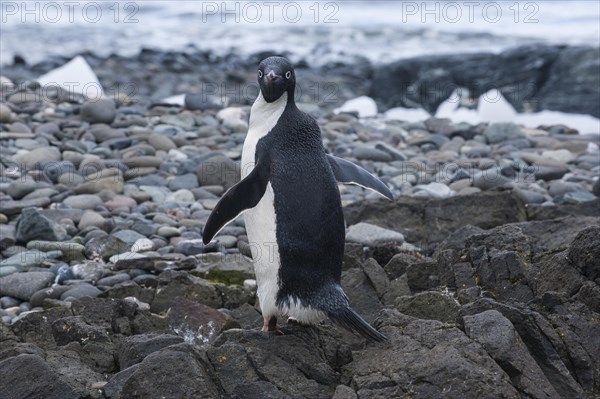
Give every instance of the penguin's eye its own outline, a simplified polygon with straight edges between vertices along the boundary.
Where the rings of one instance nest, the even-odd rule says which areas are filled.
[[[291,76],[291,71],[287,71],[285,75],[286,79],[289,79]]]
[[[263,72],[260,70],[258,70],[258,77],[261,78],[263,77]]]

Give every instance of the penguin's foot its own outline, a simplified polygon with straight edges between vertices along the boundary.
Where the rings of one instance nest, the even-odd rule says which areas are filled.
[[[274,332],[276,336],[277,335],[284,335],[279,326],[277,323],[277,319],[274,315],[268,319],[266,319],[265,317],[263,326],[261,330],[262,332],[269,333]]]

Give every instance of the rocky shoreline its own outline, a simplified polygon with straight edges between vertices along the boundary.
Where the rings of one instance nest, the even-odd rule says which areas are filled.
[[[297,102],[317,103],[321,109],[330,110],[353,98],[363,95],[373,97],[382,111],[395,107],[421,107],[434,115],[439,105],[457,89],[462,89],[465,100],[476,101],[478,97],[492,89],[498,90],[518,112],[549,110],[592,115],[600,118],[600,78],[597,72],[600,65],[600,49],[596,47],[532,44],[506,50],[499,54],[479,53],[415,57],[386,64],[374,64],[364,57],[355,55],[338,62],[333,61],[317,66],[311,66],[307,60],[296,60],[295,67],[303,77],[296,94]],[[235,53],[221,55],[195,49],[187,51],[163,51],[147,48],[135,56],[112,55],[108,57],[101,57],[89,52],[82,54],[98,76],[108,94],[116,99],[127,97],[142,101],[151,99],[155,102],[176,94],[193,93],[220,103],[251,104],[256,96],[255,67],[269,52],[256,53],[247,58]],[[66,63],[71,58],[55,57],[30,66],[18,56],[12,64],[3,66],[3,75],[16,82],[30,81]]]
[[[507,123],[471,125],[433,118],[418,122],[405,122],[384,117],[359,118],[353,113],[333,114],[330,108],[304,104],[304,109],[318,118],[327,151],[361,164],[391,186],[398,199],[390,203],[359,187],[341,187],[348,229],[343,282],[354,308],[391,338],[387,345],[371,345],[326,323],[316,328],[287,324],[281,338],[260,334],[261,316],[255,306],[255,282],[242,218],[224,229],[215,242],[206,246],[201,243],[201,229],[220,195],[239,179],[239,160],[248,122],[249,102],[224,108],[216,103],[193,110],[155,101],[179,90],[166,87],[188,84],[185,72],[179,81],[165,79],[163,93],[154,77],[132,102],[126,98],[81,103],[58,92],[42,99],[26,84],[19,93],[4,89],[0,112],[0,252],[0,397],[16,398],[240,397],[259,398],[483,397],[600,398],[600,265],[600,154],[597,135],[583,135],[564,125],[539,126],[534,129]],[[110,58],[91,62],[104,84],[132,77],[118,68],[137,68]],[[340,73],[347,99],[368,92],[368,86],[358,86],[361,64]],[[17,83],[33,78],[39,67],[6,74]],[[245,60],[239,78],[248,79],[254,60]],[[230,80],[231,70],[218,71]]]

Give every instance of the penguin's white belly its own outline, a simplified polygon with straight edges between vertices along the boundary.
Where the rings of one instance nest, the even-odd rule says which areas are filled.
[[[278,277],[280,265],[280,259],[276,237],[276,216],[274,206],[274,194],[270,181],[264,195],[257,205],[244,213],[247,236],[250,244],[257,283],[257,293],[261,309],[265,318],[280,315],[276,305],[276,297],[279,289],[278,282]],[[270,132],[276,124],[284,110],[287,102],[287,93],[274,103],[267,103],[260,93],[253,106],[251,112],[249,130],[243,146],[241,170],[242,179],[246,177],[254,168],[256,147],[259,140]]]
[[[247,234],[251,249],[257,284],[257,293],[259,300],[261,309],[264,317],[275,316],[279,314],[276,304],[276,298],[279,288],[278,281],[278,277],[280,266],[280,257],[277,244],[276,235],[276,219],[273,200],[273,189],[269,182],[265,194],[257,206],[247,211],[244,215]]]

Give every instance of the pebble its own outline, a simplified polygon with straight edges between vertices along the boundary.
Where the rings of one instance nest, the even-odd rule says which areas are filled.
[[[114,264],[121,260],[141,259],[147,257],[146,255],[134,252],[128,252],[121,253],[114,255],[109,258],[109,261]]]
[[[16,226],[16,241],[26,243],[32,240],[63,241],[67,238],[67,233],[64,227],[44,216],[35,208],[25,208],[22,212]]]
[[[22,169],[30,169],[37,165],[60,161],[61,157],[61,154],[57,148],[53,147],[41,147],[20,155],[15,155],[14,160],[18,166]]]
[[[546,196],[534,191],[517,188],[513,189],[513,193],[525,203],[528,204],[539,204],[543,203],[547,200]]]
[[[6,194],[7,194],[14,199],[18,200],[22,198],[32,192],[38,187],[38,183],[32,180],[28,179],[22,179],[10,183],[6,190]]]
[[[89,227],[96,227],[101,228],[105,225],[105,221],[104,217],[100,214],[94,211],[86,210],[81,217],[80,222],[79,220],[78,226],[79,230],[83,230]]]
[[[484,130],[483,134],[487,140],[488,144],[496,144],[511,140],[526,138],[526,135],[520,127],[513,123],[494,123],[489,126]]]
[[[223,246],[226,248],[232,248],[236,247],[238,239],[234,236],[228,235],[221,235],[216,237],[218,244]]]
[[[0,122],[3,123],[10,123],[12,120],[12,111],[4,103],[0,103]]]
[[[83,194],[79,195],[74,195],[67,198],[63,201],[63,204],[73,208],[82,209],[93,209],[102,204],[103,202],[100,196],[91,194]]]
[[[144,237],[145,238],[140,238],[134,242],[131,248],[132,253],[133,252],[139,252],[150,251],[154,249],[154,245],[153,241],[148,239]]]
[[[546,150],[542,152],[541,156],[547,159],[555,161],[562,164],[566,164],[574,160],[575,158],[574,154],[570,151],[566,149],[561,149],[559,150]]]
[[[173,193],[168,195],[165,200],[167,202],[194,202],[195,198],[194,194],[190,191],[186,189],[180,189]]]
[[[60,299],[65,300],[69,298],[76,299],[86,297],[90,297],[94,298],[98,296],[102,291],[92,285],[88,283],[81,283],[74,286],[68,290],[61,294]]]
[[[178,228],[171,226],[162,226],[158,228],[157,233],[159,235],[163,237],[168,238],[174,237],[180,235],[180,232]]]
[[[239,164],[225,156],[219,155],[211,157],[204,161],[198,166],[197,173],[198,182],[200,186],[214,186],[231,187],[239,181],[240,175],[240,168]]]
[[[364,145],[358,145],[353,149],[352,155],[356,158],[360,160],[367,160],[379,162],[391,162],[394,158],[390,153],[376,148]]]
[[[112,233],[112,236],[127,244],[132,245],[141,239],[147,238],[143,235],[133,230],[125,229],[127,230],[122,230]]]
[[[0,264],[0,276],[8,274],[9,269],[1,270],[7,267],[13,267],[18,271],[24,271],[33,267],[37,267],[42,265],[44,261],[62,256],[62,252],[58,251],[54,251],[44,252],[36,250],[25,250],[1,261]]]
[[[417,196],[424,196],[439,199],[447,198],[451,196],[453,192],[451,188],[444,184],[435,182],[432,182],[426,185],[419,185],[414,188]]]
[[[53,273],[44,271],[30,271],[32,272],[20,273],[16,273],[6,276],[0,278],[0,296],[9,296],[23,300],[28,301],[35,292],[49,285],[53,281],[55,277]]]
[[[96,281],[104,275],[106,266],[100,262],[88,261],[84,261],[86,262],[76,264],[72,267],[72,271],[75,277],[79,279],[85,280]]]
[[[592,201],[598,198],[593,194],[589,192],[585,191],[573,191],[575,192],[570,192],[560,195],[554,199],[554,203],[561,204],[565,203],[570,204],[578,204],[586,202]]]
[[[5,309],[17,306],[21,303],[21,300],[15,298],[10,296],[2,296],[0,299],[0,306],[4,309]]]
[[[346,234],[346,240],[350,242],[354,242],[368,246],[375,246],[387,243],[394,243],[400,246],[404,241],[404,237],[401,233],[374,225],[362,222],[349,227]]]
[[[116,107],[114,101],[109,99],[97,99],[97,100],[85,102],[81,107],[80,114],[82,120],[92,123],[104,123],[108,124],[112,123],[116,116]]]
[[[129,274],[125,273],[121,273],[111,276],[105,277],[97,281],[96,284],[99,286],[112,286],[119,283],[130,280],[130,278]]]
[[[198,179],[195,174],[187,173],[187,174],[176,176],[173,179],[169,180],[168,186],[171,191],[176,191],[181,189],[185,189],[190,190],[198,187]]]

